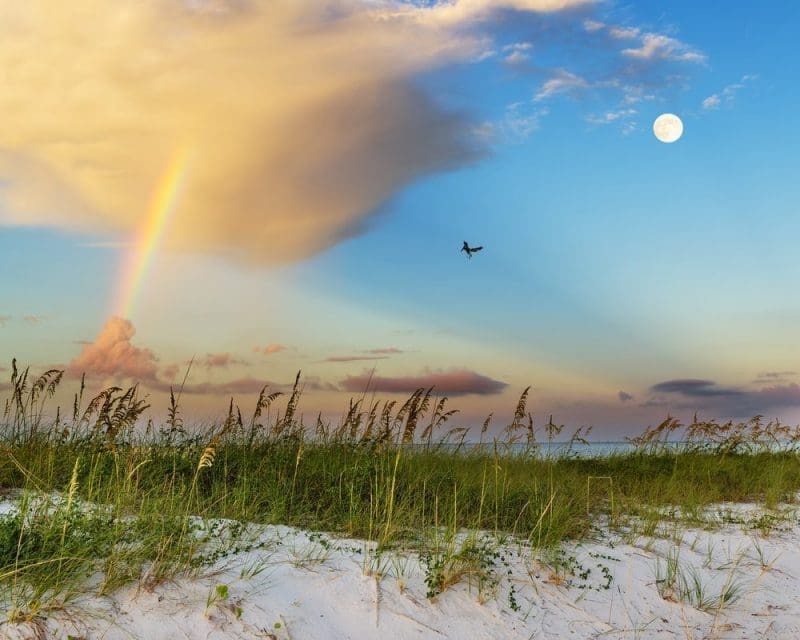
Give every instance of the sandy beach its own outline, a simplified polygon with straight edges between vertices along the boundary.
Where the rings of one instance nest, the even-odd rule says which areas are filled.
[[[570,638],[575,639],[792,639],[800,637],[800,528],[794,508],[771,512],[749,505],[720,505],[706,511],[707,527],[662,528],[651,537],[627,537],[599,525],[591,541],[563,545],[559,551],[538,550],[523,542],[466,532],[451,545],[456,548],[469,539],[486,553],[485,573],[459,575],[441,593],[428,598],[434,559],[399,550],[376,555],[373,544],[280,526],[251,527],[232,545],[225,545],[224,522],[206,522],[201,533],[225,553],[197,578],[147,586],[147,577],[106,597],[77,596],[67,609],[24,624],[0,625],[0,637],[14,640],[51,637],[120,640],[263,638],[284,640],[437,639],[485,638],[494,639]],[[5,501],[3,511],[13,510],[13,502]]]

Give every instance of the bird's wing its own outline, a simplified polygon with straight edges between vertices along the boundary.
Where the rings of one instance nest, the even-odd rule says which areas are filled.
[[[477,246],[479,247],[474,247],[471,249],[474,253],[475,252],[479,251],[483,249],[483,246]]]

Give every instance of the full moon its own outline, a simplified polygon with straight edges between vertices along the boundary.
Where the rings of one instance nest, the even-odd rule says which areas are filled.
[[[657,117],[653,125],[653,129],[655,137],[662,142],[667,143],[671,143],[677,141],[681,136],[683,132],[683,123],[679,117],[670,113],[664,113]]]

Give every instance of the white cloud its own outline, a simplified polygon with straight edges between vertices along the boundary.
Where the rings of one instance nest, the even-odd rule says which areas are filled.
[[[702,108],[708,110],[713,109],[717,109],[721,102],[720,98],[718,94],[714,94],[702,100]]]
[[[623,95],[623,102],[626,104],[634,104],[645,101],[651,101],[655,99],[655,95],[651,93],[646,93],[644,87],[639,85],[625,85],[622,87]]]
[[[584,78],[564,69],[559,69],[554,77],[546,81],[534,97],[534,101],[543,101],[557,94],[570,93],[574,93],[590,86],[589,82]]]
[[[627,119],[637,114],[637,110],[630,108],[628,109],[624,109],[613,111],[608,111],[601,115],[602,116],[591,115],[587,117],[587,121],[593,124],[600,125],[609,124],[622,119]]]
[[[646,33],[642,38],[640,47],[623,49],[622,53],[629,57],[647,61],[658,60],[666,60],[697,63],[704,63],[706,59],[705,55],[691,48],[686,44],[676,39],[660,34]]]
[[[605,23],[598,21],[590,19],[586,19],[583,23],[584,29],[588,32],[596,32],[602,30],[606,27]]]
[[[640,29],[635,27],[628,27],[610,26],[608,31],[611,36],[616,39],[632,39],[638,37],[640,33]]]
[[[414,5],[392,2],[386,3],[394,6],[397,12],[413,15],[421,20],[446,25],[463,24],[483,19],[492,14],[503,11],[511,11],[545,13],[553,13],[577,7],[595,4],[596,0],[444,0],[432,4]]]
[[[738,82],[727,85],[718,93],[713,94],[702,101],[702,107],[706,110],[714,110],[719,108],[723,102],[730,104],[734,102],[736,94],[750,83],[757,79],[758,76],[753,74],[744,74]]]
[[[504,46],[503,50],[506,54],[504,61],[510,64],[517,64],[526,61],[530,58],[529,52],[532,48],[532,44],[529,42],[523,42],[519,43],[515,43]]]
[[[515,102],[506,107],[502,117],[496,121],[486,121],[477,126],[475,134],[481,137],[486,143],[491,145],[499,143],[517,143],[522,142],[540,128],[542,119],[550,113],[546,107],[533,108],[530,102]]]

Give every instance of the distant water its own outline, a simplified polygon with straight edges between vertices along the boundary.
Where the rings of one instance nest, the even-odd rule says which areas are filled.
[[[635,447],[632,443],[625,441],[588,442],[586,443],[550,442],[538,443],[534,449],[524,443],[507,444],[498,442],[497,445],[491,442],[482,444],[466,442],[460,445],[453,443],[439,445],[445,449],[457,449],[466,452],[482,451],[488,453],[493,452],[496,445],[498,453],[509,455],[523,454],[530,451],[541,457],[559,457],[568,456],[586,458],[608,456],[612,454],[620,454],[634,451]],[[411,448],[422,448],[426,445],[414,444]],[[669,445],[679,447],[682,443],[676,442]]]
[[[541,458],[551,457],[592,458],[599,458],[616,454],[633,453],[637,447],[629,441],[618,441],[590,442],[585,444],[578,442],[573,443],[565,442],[539,442],[532,448],[523,442],[519,442],[514,444],[486,442],[479,444],[475,442],[465,442],[460,445],[453,443],[439,445],[444,448],[453,450],[457,449],[466,453],[473,451],[482,451],[491,455],[496,445],[498,454],[507,455],[521,455],[529,452],[534,455]],[[797,443],[787,442],[773,442],[771,443],[762,443],[755,450],[760,451],[771,451],[776,453],[780,451],[791,451],[800,452]],[[702,449],[704,442],[677,440],[673,442],[660,442],[656,444],[660,450],[669,449],[677,451],[689,445],[694,449],[698,447]],[[707,442],[711,451],[719,446],[719,442]],[[413,448],[422,448],[427,445],[413,444]]]
[[[637,449],[633,444],[627,441],[604,441],[587,443],[551,442],[538,443],[533,449],[524,443],[507,444],[496,443],[498,453],[506,455],[520,455],[530,451],[538,457],[564,457],[593,458],[633,452]],[[495,443],[486,443],[480,444],[466,442],[460,445],[452,443],[440,445],[446,449],[455,449],[466,452],[481,450],[487,453],[493,453]],[[699,446],[699,442],[676,441],[658,444],[659,448],[665,449],[679,450],[690,444],[694,447]],[[770,446],[763,445],[760,450],[768,449],[776,452],[793,448],[797,450],[797,444],[788,443],[774,443]],[[415,448],[426,446],[416,444],[411,446]],[[714,447],[719,443],[708,443]]]

